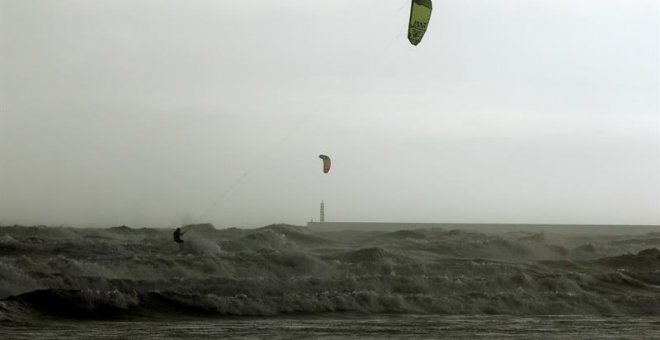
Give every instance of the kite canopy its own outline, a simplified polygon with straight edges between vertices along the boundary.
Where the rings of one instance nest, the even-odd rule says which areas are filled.
[[[415,46],[420,43],[426,31],[430,19],[432,8],[432,4],[431,0],[412,0],[409,24],[408,37],[409,42]]]
[[[331,163],[331,161],[329,157],[325,155],[319,155],[319,159],[320,157],[323,161],[323,173],[328,173],[330,169]]]

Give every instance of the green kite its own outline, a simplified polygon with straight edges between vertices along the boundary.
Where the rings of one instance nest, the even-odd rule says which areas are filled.
[[[409,42],[415,46],[420,43],[427,29],[432,10],[432,4],[431,0],[412,0],[409,24],[408,37]]]

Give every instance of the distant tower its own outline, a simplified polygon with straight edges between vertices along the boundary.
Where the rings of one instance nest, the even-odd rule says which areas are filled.
[[[325,222],[325,213],[324,202],[322,201],[320,205],[320,221],[321,223]]]

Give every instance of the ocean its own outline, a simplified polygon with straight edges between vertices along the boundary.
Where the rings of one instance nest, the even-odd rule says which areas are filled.
[[[212,319],[188,320],[112,322],[106,321],[52,321],[35,324],[0,325],[4,339],[188,339],[230,338],[239,339],[461,339],[660,339],[660,318],[619,316],[604,317],[575,315],[537,316],[501,316],[483,315],[461,316],[433,315],[364,315],[345,314],[333,315],[270,317],[236,317]]]
[[[572,339],[578,337],[641,339],[660,338],[660,249],[660,233],[604,235],[562,234],[545,231],[493,233],[438,228],[392,231],[316,231],[306,227],[275,225],[254,229],[216,229],[210,225],[187,226],[183,251],[172,241],[172,229],[114,227],[105,229],[50,227],[0,227],[0,328],[3,339],[82,339],[245,338],[319,338],[323,339],[378,338],[479,338]]]

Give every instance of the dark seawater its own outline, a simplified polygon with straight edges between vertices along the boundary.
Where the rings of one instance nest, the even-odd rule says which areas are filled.
[[[247,230],[234,228],[218,230],[209,225],[188,226],[183,251],[172,240],[172,230],[122,227],[102,229],[87,229],[40,227],[0,227],[0,339],[103,338],[202,338],[226,336],[248,338],[512,338],[660,338],[660,249],[660,232],[643,235],[573,235],[521,232],[490,234],[457,230],[430,229],[387,232],[344,231],[319,232],[303,227],[276,225]]]
[[[85,321],[51,322],[33,324],[0,326],[4,339],[196,339],[223,338],[246,339],[421,339],[587,339],[660,339],[660,317],[632,317],[622,316],[606,317],[561,315],[524,317],[474,315],[470,316],[416,315],[342,315],[338,316],[247,318],[236,318],[209,320],[189,320],[114,322]]]

